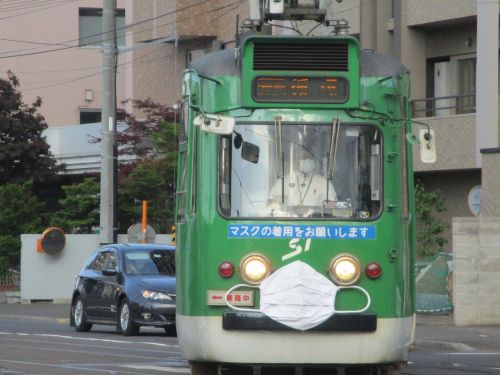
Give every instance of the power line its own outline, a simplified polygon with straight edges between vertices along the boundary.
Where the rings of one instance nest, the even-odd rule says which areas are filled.
[[[135,22],[116,29],[116,31],[125,30],[132,27],[164,17],[175,14],[181,11],[187,10],[201,4],[206,3],[213,0],[202,0],[198,2],[185,7],[181,8],[147,19]],[[55,52],[72,48],[80,47],[80,45],[67,45],[67,43],[75,42],[79,42],[81,38],[55,43],[53,45],[60,45],[64,46],[64,47],[41,51],[21,53],[13,55],[4,56],[0,56],[0,58],[7,58],[20,57],[46,53]],[[88,35],[84,37],[88,39],[96,37],[101,36],[108,33],[109,31]],[[2,55],[10,53],[26,51],[33,50],[31,49],[23,49],[21,50],[12,51],[4,52],[0,53]],[[73,2],[79,0],[64,0],[67,2]],[[9,17],[0,18],[1,20]]]
[[[24,92],[42,89],[53,87],[61,86],[70,83],[84,79],[97,76],[101,74],[103,70],[99,70],[98,72],[93,73],[82,76],[77,77],[64,81],[59,81],[52,84],[36,87],[28,88],[24,88],[20,91]],[[141,64],[154,62],[165,58],[161,56],[152,59],[141,61],[153,53],[159,51],[155,49],[151,52],[145,55],[136,58],[131,61],[118,64],[118,67],[123,67],[132,64],[141,63]],[[236,3],[230,4],[233,7],[226,12],[222,14],[218,15],[218,17],[224,16],[232,11],[236,10],[245,0],[241,0]],[[198,31],[206,26],[208,24],[204,24],[199,27],[193,30],[194,32]],[[229,6],[219,7],[224,9],[230,7]],[[213,19],[210,23],[217,21],[217,19]],[[206,14],[206,12],[202,14]]]
[[[34,48],[29,48],[4,52],[0,52],[0,59],[4,59],[16,57],[30,56],[35,55],[61,51],[73,48],[82,47],[79,45],[68,45],[65,43],[80,41],[80,38],[56,43],[47,43],[47,45],[53,45],[55,46],[60,45],[64,47],[47,50],[38,51]],[[203,0],[197,3],[154,17],[133,23],[116,29],[118,31],[157,19],[165,16],[174,14],[178,12],[192,8],[193,6],[202,4],[213,0]],[[239,6],[244,0],[237,1],[239,2],[212,9],[207,12],[200,13],[195,16],[214,12],[237,4]],[[0,40],[12,41],[22,43],[40,44],[44,45],[45,43],[15,40],[11,40],[3,38],[0,38]],[[93,38],[107,33],[104,32],[85,36],[86,39]],[[180,22],[178,21],[172,21],[166,24],[160,25],[155,27],[163,27]],[[20,53],[13,55],[1,56],[11,53],[26,51],[31,51],[36,50],[32,52]],[[155,28],[153,28],[132,32],[132,34],[141,33]],[[194,16],[189,16],[188,20]],[[78,0],[71,0],[76,1]]]
[[[77,1],[79,0],[66,0],[62,1],[59,1],[57,4],[41,8],[26,12],[20,13],[14,15],[2,17],[1,16],[0,21],[2,20],[9,19],[17,17],[24,15],[33,13],[49,9],[63,5],[66,5]]]
[[[11,12],[17,10],[24,9],[22,10],[37,8],[47,5],[54,2],[55,1],[61,2],[61,0],[28,0],[24,1],[16,1],[15,3],[2,5],[1,1],[0,4],[0,10],[4,12]]]

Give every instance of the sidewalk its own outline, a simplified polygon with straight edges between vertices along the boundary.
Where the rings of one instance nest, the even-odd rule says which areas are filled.
[[[2,303],[0,297],[0,318],[4,318],[24,320],[34,320],[55,322],[65,324],[69,324],[70,304],[59,304],[43,302],[27,304],[10,304]]]

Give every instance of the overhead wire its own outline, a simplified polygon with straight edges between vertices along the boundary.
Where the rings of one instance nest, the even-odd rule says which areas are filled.
[[[68,45],[68,43],[74,42],[78,42],[82,39],[78,38],[77,39],[73,39],[56,43],[53,45],[61,45],[64,47],[47,50],[22,53],[16,52],[30,51],[36,49],[36,48],[23,49],[11,51],[4,52],[0,52],[0,58],[10,58],[28,56],[39,54],[42,54],[60,51],[72,48],[82,47],[78,44],[74,45]],[[142,20],[116,28],[116,31],[126,30],[135,26],[161,18],[172,15],[182,11],[187,10],[194,7],[208,2],[213,0],[200,0],[200,1],[187,6],[170,11],[157,16]],[[84,36],[89,39],[97,37],[109,33],[109,31],[106,31]],[[79,1],[77,0],[63,0],[69,3],[70,2]],[[2,56],[10,53],[17,53],[17,54]],[[23,41],[26,43],[30,43],[29,41]],[[24,42],[19,40],[16,42]]]
[[[173,24],[177,22],[181,22],[200,15],[205,15],[208,13],[214,13],[223,10],[227,8],[232,8],[228,12],[221,14],[224,15],[228,13],[233,10],[237,9],[245,0],[239,0],[238,2],[219,7],[213,9],[208,12],[204,12],[181,19],[178,19],[177,21],[166,23],[168,24],[157,25],[156,28],[161,28]],[[101,67],[100,65],[98,66],[87,67],[81,68],[75,68],[52,70],[35,71],[21,72],[15,72],[18,73],[28,74],[47,73],[53,73],[65,71],[85,70],[96,69],[100,69]],[[193,31],[197,31],[205,26],[201,26],[199,27]],[[142,32],[148,30],[152,30],[156,27],[140,31]]]
[[[66,2],[62,0],[28,0],[26,1],[17,1],[13,3],[8,4],[4,4],[0,1],[0,11],[6,12],[10,12],[16,10],[23,10],[42,7],[43,6],[48,5],[52,3],[52,6],[56,1],[57,3]]]
[[[13,18],[18,17],[22,15],[30,14],[49,9],[63,5],[66,5],[80,0],[62,0],[57,3],[57,4],[41,8],[36,9],[26,12],[16,14],[8,16],[0,17],[0,21]]]
[[[68,80],[58,81],[51,84],[36,87],[26,88],[21,89],[23,92],[30,91],[47,88],[60,86],[80,80],[93,77],[102,74],[102,70],[101,69],[97,72],[69,79]],[[128,62],[121,63],[116,66],[123,67],[131,64],[142,63],[148,63],[162,59],[164,59],[164,56],[161,56],[141,62],[140,60],[142,60],[149,56],[153,53],[159,50],[154,50],[145,56],[144,55],[136,58]],[[217,16],[220,17],[225,15],[238,8],[246,0],[240,0],[237,2],[231,4],[227,6],[217,8],[218,10],[225,9],[231,7],[228,11]],[[206,22],[205,24],[192,31],[197,31],[207,26]],[[213,19],[210,23],[214,22],[218,19]],[[202,13],[207,15],[207,12]]]

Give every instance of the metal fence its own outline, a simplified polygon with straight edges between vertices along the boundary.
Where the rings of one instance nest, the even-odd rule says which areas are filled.
[[[460,95],[430,98],[412,100],[411,102],[412,118],[427,117],[433,117],[451,115],[459,114],[476,113],[476,98],[475,94],[469,94],[467,95]]]

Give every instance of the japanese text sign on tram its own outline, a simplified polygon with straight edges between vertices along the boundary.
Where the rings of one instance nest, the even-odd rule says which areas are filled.
[[[329,239],[370,240],[376,239],[376,227],[373,225],[295,225],[273,224],[229,224],[228,229],[228,238],[251,238],[290,239],[294,238]]]

